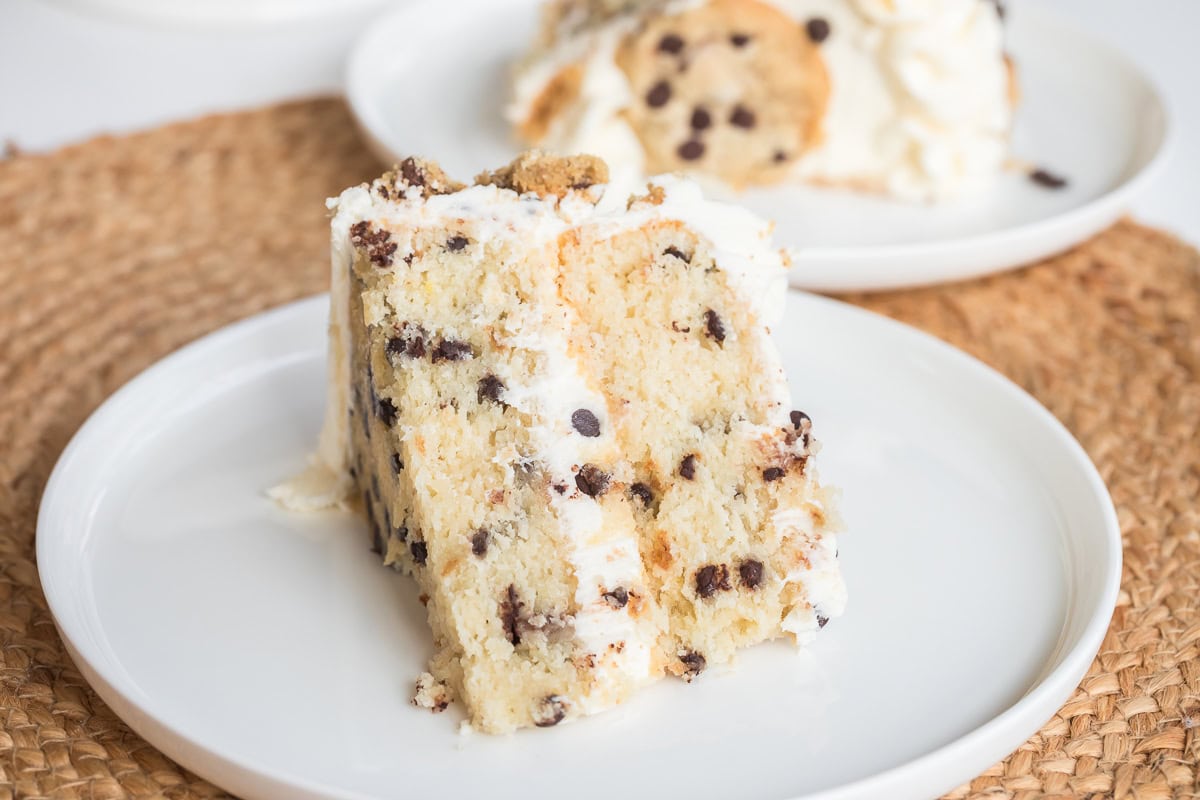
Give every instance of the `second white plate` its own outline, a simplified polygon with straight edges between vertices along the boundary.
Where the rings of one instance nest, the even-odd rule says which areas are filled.
[[[347,513],[288,514],[265,497],[264,489],[298,470],[315,441],[323,404],[326,298],[313,299],[240,323],[169,357],[113,396],[75,436],[48,483],[38,519],[37,556],[43,590],[74,661],[106,702],[139,733],[187,767],[244,798],[488,797],[493,800],[691,798],[928,798],[967,780],[1018,746],[1068,698],[1100,645],[1115,601],[1120,571],[1120,536],[1108,494],[1083,451],[1046,410],[998,374],[929,336],[838,302],[794,294],[788,297],[788,321],[775,331],[799,407],[811,413],[824,448],[818,459],[824,479],[843,488],[849,532],[840,542],[850,607],[804,652],[777,642],[748,650],[734,670],[713,671],[692,685],[662,681],[618,709],[568,726],[501,737],[457,735],[458,708],[437,717],[408,703],[414,679],[431,653],[430,635],[412,581],[381,566],[360,520]]]
[[[1025,264],[1068,248],[1116,221],[1162,160],[1169,130],[1163,103],[1148,78],[1122,55],[1031,4],[1018,4],[1008,16],[1009,48],[1018,66],[1021,96],[1013,147],[1015,156],[1068,178],[1069,187],[1055,192],[1035,185],[1023,175],[1006,174],[987,193],[955,203],[923,207],[847,192],[795,187],[750,191],[733,198],[777,223],[778,241],[797,250],[792,285],[822,291],[885,289],[964,279]],[[435,0],[406,6],[374,24],[353,49],[347,73],[347,94],[351,107],[374,150],[387,161],[414,154],[438,159],[453,176],[466,177],[508,161],[519,150],[503,120],[509,67],[534,36],[539,0],[460,0],[453,13]]]

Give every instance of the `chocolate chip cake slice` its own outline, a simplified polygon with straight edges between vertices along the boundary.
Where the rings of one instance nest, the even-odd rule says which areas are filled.
[[[614,167],[649,173],[684,170],[718,178],[735,187],[792,182],[845,186],[915,200],[941,199],[983,188],[999,173],[1006,160],[1016,95],[1011,66],[1005,55],[1001,4],[986,0],[548,0],[541,34],[516,70],[509,119],[524,142],[554,151],[598,153]]]
[[[844,607],[830,496],[816,481],[810,419],[791,407],[787,384],[765,326],[780,313],[786,260],[770,243],[769,227],[743,210],[706,202],[694,184],[659,178],[635,194],[608,184],[605,163],[591,157],[556,158],[530,154],[465,186],[448,179],[435,164],[411,159],[369,185],[351,188],[333,202],[329,401],[316,466],[306,477],[275,491],[284,504],[306,508],[348,498],[365,516],[382,561],[416,578],[426,604],[437,652],[418,684],[417,703],[439,709],[457,697],[474,727],[492,733],[555,724],[619,704],[640,686],[669,673],[690,679],[745,646],[787,634],[802,643]]]

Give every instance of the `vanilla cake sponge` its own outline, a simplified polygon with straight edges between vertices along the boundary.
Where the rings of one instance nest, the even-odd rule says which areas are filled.
[[[986,187],[1006,163],[1016,92],[1013,71],[1005,53],[1001,6],[991,0],[548,0],[541,33],[517,67],[508,117],[521,140],[560,153],[591,152],[605,157],[613,167],[646,174],[682,170],[717,178],[734,187],[801,182],[849,187],[917,201],[940,200]]]
[[[556,158],[531,154],[466,186],[451,181],[433,164],[410,159],[379,180],[347,190],[334,204],[329,406],[316,463],[308,475],[276,493],[289,506],[313,507],[345,500],[362,508],[383,561],[416,578],[424,598],[437,652],[418,684],[417,703],[437,709],[460,699],[474,728],[491,732],[552,725],[611,707],[651,680],[672,674],[689,680],[748,645],[784,635],[803,643],[844,607],[831,498],[817,481],[810,419],[795,408],[766,327],[780,313],[786,264],[764,224],[743,210],[706,202],[692,183],[658,178],[634,195],[608,184],[605,163],[590,157]]]

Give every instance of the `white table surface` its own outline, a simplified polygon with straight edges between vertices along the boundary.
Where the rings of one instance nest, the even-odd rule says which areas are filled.
[[[126,132],[215,111],[245,108],[280,100],[338,91],[345,53],[355,36],[379,9],[356,4],[334,15],[253,26],[181,26],[89,11],[86,0],[0,0],[0,141],[27,151],[42,151],[107,132]],[[1015,0],[1044,5],[1071,17],[1078,26],[1118,46],[1141,65],[1164,91],[1175,126],[1174,147],[1165,171],[1132,209],[1139,219],[1171,230],[1194,243],[1200,243],[1200,59],[1194,36],[1200,28],[1200,0],[1157,0],[1135,4],[1127,0]],[[185,0],[158,0],[169,5]]]

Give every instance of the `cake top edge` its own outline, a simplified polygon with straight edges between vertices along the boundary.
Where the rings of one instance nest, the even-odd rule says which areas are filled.
[[[562,198],[572,192],[585,191],[593,186],[608,184],[610,178],[608,166],[601,158],[590,155],[556,156],[533,150],[521,154],[507,165],[480,173],[468,184],[451,179],[437,161],[415,157],[407,157],[377,179],[365,185],[374,190],[386,200],[427,199],[434,196],[454,194],[474,186],[489,186],[512,191],[519,195],[536,195],[542,198],[556,197]]]
[[[644,179],[621,173],[610,179],[606,163],[596,155],[554,156],[530,150],[500,169],[482,172],[471,186],[451,179],[435,161],[408,157],[377,180],[352,187],[326,202],[332,214],[331,234],[335,257],[346,265],[358,248],[378,267],[385,268],[412,255],[412,229],[438,225],[463,232],[454,241],[523,239],[532,244],[551,241],[572,230],[601,238],[653,224],[682,224],[709,245],[716,267],[730,276],[767,325],[781,318],[791,254],[774,242],[774,225],[746,208],[706,197],[699,182],[679,175],[665,174]]]

